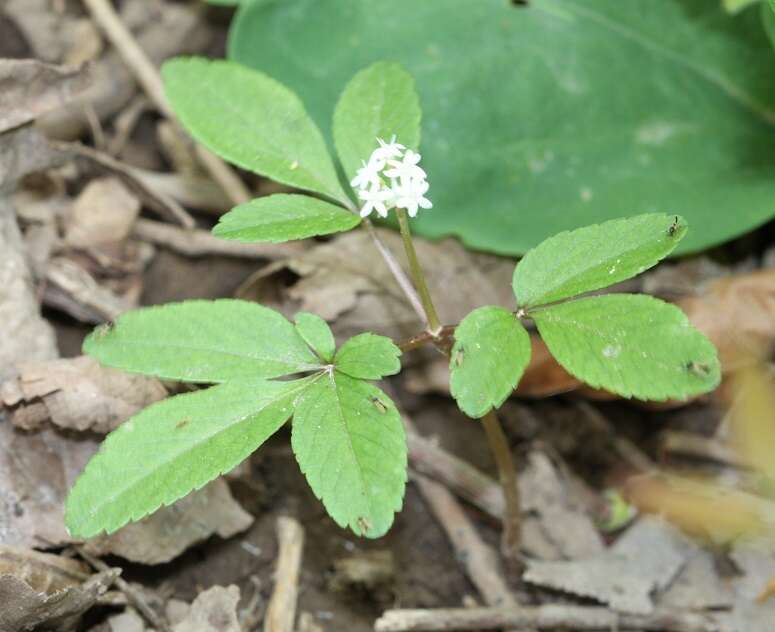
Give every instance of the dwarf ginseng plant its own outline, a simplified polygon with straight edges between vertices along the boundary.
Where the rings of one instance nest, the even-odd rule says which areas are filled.
[[[197,140],[236,165],[313,194],[273,194],[239,206],[223,216],[213,232],[224,239],[277,242],[342,232],[363,224],[427,328],[407,348],[430,342],[450,357],[450,390],[464,414],[483,420],[512,511],[516,511],[514,467],[495,412],[516,386],[530,358],[530,339],[523,322],[531,319],[558,362],[580,380],[623,396],[657,400],[684,398],[713,389],[721,376],[716,351],[678,308],[645,295],[581,296],[641,273],[671,252],[687,230],[682,218],[653,213],[562,233],[543,242],[520,261],[512,279],[518,310],[486,305],[475,310],[455,327],[442,327],[413,246],[408,219],[430,208],[428,177],[420,165],[420,106],[412,77],[397,64],[380,62],[358,73],[343,92],[333,115],[333,136],[342,169],[353,190],[345,191],[321,134],[294,93],[270,77],[229,62],[184,57],[167,63],[163,71],[168,97],[184,125]],[[336,522],[359,535],[376,538],[387,531],[402,503],[407,476],[407,450],[403,424],[393,401],[372,382],[400,372],[400,349],[389,339],[366,331],[337,347],[329,325],[313,313],[298,313],[293,321],[259,304],[236,300],[194,301],[135,310],[96,330],[85,340],[84,351],[109,366],[166,379],[212,386],[153,404],[110,434],[77,481],[67,501],[66,522],[72,534],[83,538],[117,529],[179,499],[236,466],[292,418],[292,449],[313,491]],[[411,282],[366,219],[372,211],[384,217],[395,208],[412,277]]]

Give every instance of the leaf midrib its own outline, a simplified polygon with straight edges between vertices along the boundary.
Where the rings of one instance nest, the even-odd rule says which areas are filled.
[[[354,447],[351,434],[349,430],[349,426],[346,420],[344,410],[335,376],[335,372],[333,370],[329,375],[335,398],[337,407],[337,415],[341,422],[347,440],[347,444],[353,460],[356,465],[356,470],[361,487],[364,493],[363,495],[369,510],[369,517],[374,516],[374,508],[368,490],[360,460]]]
[[[203,88],[213,99],[224,105],[224,109],[230,112],[244,124],[250,132],[254,134],[270,151],[265,152],[280,163],[293,160],[282,152],[277,144],[268,140],[268,137],[255,126],[253,120],[247,117],[242,110],[234,107],[230,100],[222,98],[221,93],[212,89],[209,83],[205,82]],[[337,190],[331,190],[326,182],[322,181],[319,175],[313,172],[303,163],[299,161],[295,172],[304,174],[314,183],[321,188],[324,193],[339,201],[343,201],[344,197],[340,186]],[[240,159],[241,166],[253,172],[255,167]],[[317,132],[318,140],[323,140],[314,123],[309,119],[310,126]],[[336,181],[335,170],[325,176],[331,175]],[[308,116],[299,99],[303,112]],[[245,144],[240,148],[244,150]],[[291,95],[298,99],[297,95]],[[274,175],[269,177],[274,179]]]
[[[574,3],[567,2],[562,5],[562,9],[571,13],[575,13],[576,17],[593,21],[632,42],[687,69],[699,77],[717,88],[729,98],[750,111],[768,125],[775,126],[775,111],[768,108],[722,75],[709,71],[703,67],[687,60],[685,56],[668,48],[664,45],[653,41],[624,24],[588,8],[583,8]],[[534,8],[550,15],[552,13],[539,4]],[[555,0],[543,0],[543,4],[558,6]]]
[[[220,434],[234,429],[234,427],[259,414],[280,401],[308,388],[318,380],[323,374],[302,380],[303,383],[296,388],[281,392],[274,398],[266,402],[261,408],[234,420],[226,426],[214,429],[211,433],[202,436],[198,441],[187,444],[184,448],[176,453],[153,470],[143,469],[145,473],[120,487],[111,494],[101,497],[103,506],[111,504],[128,491],[156,475],[160,470],[169,466]],[[293,412],[289,411],[289,417]]]

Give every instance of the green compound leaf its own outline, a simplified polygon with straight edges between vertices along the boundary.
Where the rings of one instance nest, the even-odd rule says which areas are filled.
[[[337,370],[354,378],[367,379],[379,379],[387,375],[397,374],[401,368],[400,359],[401,351],[389,338],[371,333],[364,333],[355,336],[346,341],[337,352],[334,360],[334,364]]]
[[[338,373],[332,373],[312,384],[297,401],[292,430],[292,447],[300,466],[316,496],[322,501],[331,517],[342,527],[348,527],[358,535],[375,538],[384,534],[392,524],[395,512],[401,509],[407,476],[407,453],[405,433],[400,417],[392,401],[378,388],[366,382]]]
[[[218,224],[213,228],[213,234],[221,238],[245,242],[282,242],[349,230],[360,224],[361,218],[339,206],[304,195],[292,194],[274,194],[239,205],[221,217]]]
[[[362,162],[367,160],[377,145],[377,138],[388,140],[394,135],[401,144],[416,150],[420,142],[421,109],[413,78],[400,64],[389,62],[378,62],[357,73],[345,88],[335,108],[333,120],[333,131],[334,141],[348,180],[352,179]]]
[[[513,287],[519,308],[527,308],[548,303],[609,286],[636,275],[653,266],[670,253],[687,232],[686,222],[679,215],[647,214],[625,219],[620,219],[561,233],[546,240],[525,255],[516,267],[513,278]]]
[[[775,113],[775,55],[763,31],[757,9],[729,16],[717,0],[531,0],[522,7],[506,0],[292,0],[265,0],[244,5],[237,12],[229,38],[229,57],[270,74],[296,91],[328,138],[333,110],[342,90],[356,72],[385,58],[402,64],[415,79],[423,109],[422,166],[427,172],[433,208],[412,220],[412,229],[427,238],[458,236],[469,246],[507,254],[521,254],[558,232],[629,215],[656,212],[680,212],[694,228],[677,249],[682,253],[699,250],[749,231],[775,216],[775,167],[772,160]]]
[[[512,392],[518,383],[530,359],[531,347],[529,335],[516,316],[505,308],[487,306],[476,309],[465,317],[455,330],[455,340],[450,359],[450,383],[451,393],[464,413],[473,418],[480,418],[492,409],[500,406]]]
[[[130,419],[109,435],[76,482],[66,502],[66,525],[72,536],[87,539],[102,532],[112,533],[130,521],[139,520],[164,505],[168,505],[235,467],[283,425],[291,415],[295,398],[315,381],[314,377],[290,382],[274,382],[257,379],[232,382],[189,394],[179,395],[152,405]]]
[[[335,352],[335,340],[332,332],[326,321],[316,314],[305,312],[300,312],[295,315],[296,329],[299,334],[324,362],[331,362]]]
[[[122,315],[113,324],[100,326],[84,340],[83,351],[108,366],[162,378],[189,382],[214,383],[245,377],[276,377],[320,368],[320,362],[291,324],[278,312],[251,302],[226,299],[213,301],[197,300],[139,309]]]
[[[162,72],[167,96],[174,110],[187,130],[198,140],[225,159],[243,168],[269,177],[278,182],[319,193],[344,202],[349,202],[339,183],[334,167],[320,132],[310,118],[298,97],[281,83],[261,73],[229,61],[211,61],[201,57],[175,58],[163,65]]]
[[[567,371],[584,382],[622,396],[650,400],[683,399],[712,390],[720,381],[720,367],[716,351],[711,342],[690,324],[686,316],[679,308],[646,295],[615,294],[588,298],[556,305],[533,313],[538,329],[550,352]]]

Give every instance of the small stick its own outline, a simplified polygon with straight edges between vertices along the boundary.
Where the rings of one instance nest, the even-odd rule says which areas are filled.
[[[450,491],[440,484],[427,478],[420,474],[414,474],[413,478],[424,498],[444,530],[455,552],[455,557],[462,562],[467,574],[485,602],[492,606],[502,606],[517,607],[517,603],[505,581],[498,571],[498,561],[495,552],[483,542],[461,506]]]
[[[387,610],[375,623],[375,632],[404,632],[470,630],[492,630],[520,626],[543,630],[567,629],[577,631],[644,630],[664,632],[716,632],[720,628],[712,617],[699,614],[660,610],[647,615],[636,615],[620,614],[602,607],[562,605],[545,605],[532,607],[510,608],[480,608],[409,610]]]
[[[206,230],[198,229],[189,229],[171,225],[161,222],[140,218],[134,224],[133,235],[140,240],[171,249],[186,256],[195,257],[210,255],[222,255],[250,259],[284,259],[301,253],[303,249],[303,242],[295,243],[245,243],[219,239]]]
[[[83,2],[108,39],[114,46],[148,96],[166,117],[179,124],[175,114],[166,98],[162,81],[157,69],[139,45],[108,0],[83,0]],[[196,148],[199,159],[212,177],[220,185],[235,204],[240,204],[250,200],[252,195],[236,173],[221,159],[197,143]]]
[[[627,463],[639,472],[649,472],[655,470],[656,466],[649,456],[629,440],[618,435],[612,427],[609,421],[593,406],[585,401],[577,401],[577,407],[593,425],[610,436],[614,448]]]
[[[716,462],[738,468],[751,468],[751,463],[746,463],[743,456],[735,451],[730,445],[716,438],[709,438],[692,433],[677,431],[665,431],[660,438],[660,451],[684,455]]]
[[[501,521],[504,511],[504,496],[501,488],[496,481],[465,461],[451,454],[430,440],[410,430],[407,435],[410,462],[415,470],[442,483],[460,497],[496,519]]]
[[[189,228],[195,226],[195,222],[192,216],[176,201],[160,191],[151,189],[137,174],[137,170],[116,159],[108,154],[78,143],[55,142],[51,144],[65,155],[81,158],[101,169],[115,175],[149,207],[161,215]]]
[[[413,285],[393,254],[380,238],[371,221],[367,217],[363,223],[375,246],[385,262],[421,322],[427,324],[425,311],[419,296],[416,291]],[[349,210],[355,211],[354,207]],[[432,333],[431,337],[436,337]]]
[[[293,632],[296,612],[298,591],[298,584],[304,539],[304,530],[298,521],[293,518],[284,516],[277,519],[277,532],[279,544],[279,549],[275,574],[275,586],[269,602],[264,622],[264,632]]]
[[[141,613],[152,626],[160,632],[172,632],[170,627],[165,620],[150,607],[140,592],[119,576],[114,582],[117,588],[126,595],[127,600]],[[79,555],[96,570],[102,572],[114,570],[101,560],[85,551],[83,547],[77,545],[76,549]]]

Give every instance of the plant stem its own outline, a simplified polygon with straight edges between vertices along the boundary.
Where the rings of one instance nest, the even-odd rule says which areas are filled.
[[[503,528],[501,543],[502,550],[507,559],[518,560],[521,540],[521,519],[520,496],[515,465],[511,449],[496,413],[492,409],[481,420],[485,430],[490,448],[495,458],[505,502],[505,509],[502,522]]]
[[[516,472],[510,446],[495,412],[491,410],[482,419],[490,447],[495,459],[504,496],[505,510],[503,521],[502,550],[506,557],[513,560],[518,559],[520,545],[521,521],[518,486]],[[427,317],[428,331],[436,343],[443,330],[439,320],[421,267],[413,244],[406,209],[396,209],[401,233],[413,280],[420,296]],[[448,356],[450,348],[437,345]]]
[[[419,262],[411,235],[407,214],[405,209],[397,208],[396,211],[398,217],[400,230],[412,277],[420,297],[425,313],[429,332],[435,337],[441,332],[442,328],[426,282],[425,276]]]
[[[371,221],[367,218],[363,222],[375,246],[380,254],[383,258],[394,277],[399,287],[404,293],[413,309],[421,320],[425,317],[425,310],[415,289],[393,254],[380,238]],[[355,213],[354,206],[351,210]]]

